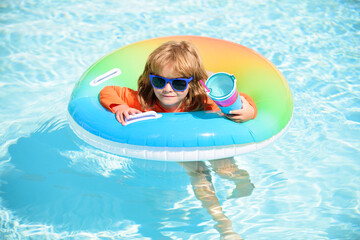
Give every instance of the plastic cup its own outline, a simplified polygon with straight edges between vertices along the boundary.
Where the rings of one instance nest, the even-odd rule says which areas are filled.
[[[236,78],[232,75],[224,72],[216,73],[209,77],[205,84],[211,90],[208,94],[211,99],[217,104],[223,113],[229,114],[229,112],[233,110],[237,110],[242,108],[242,104],[240,96],[236,86]]]

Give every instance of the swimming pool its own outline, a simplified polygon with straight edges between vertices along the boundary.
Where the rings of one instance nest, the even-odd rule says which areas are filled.
[[[0,119],[0,239],[218,239],[219,235],[210,216],[193,193],[189,178],[181,166],[174,163],[149,162],[136,159],[126,159],[99,151],[79,140],[70,129],[66,117],[66,108],[73,86],[84,71],[101,56],[122,46],[148,38],[171,35],[199,35],[225,39],[250,47],[265,56],[279,68],[287,79],[292,90],[295,106],[293,120],[287,133],[273,144],[259,151],[238,156],[235,163],[249,174],[255,187],[250,196],[228,199],[235,185],[211,172],[217,196],[226,216],[231,220],[234,230],[247,239],[360,239],[360,229],[360,169],[358,161],[360,157],[360,82],[359,78],[360,40],[360,4],[356,1],[241,1],[118,1],[106,0],[53,2],[44,0],[36,1],[18,1],[0,2],[1,35],[0,50]]]

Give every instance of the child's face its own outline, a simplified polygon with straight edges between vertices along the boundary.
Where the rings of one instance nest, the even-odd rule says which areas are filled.
[[[169,82],[167,85],[162,89],[153,88],[155,94],[157,98],[162,106],[163,107],[169,111],[175,111],[178,107],[183,99],[185,98],[188,93],[189,89],[189,85],[186,90],[182,91],[174,91]],[[173,70],[172,64],[167,64],[162,70],[159,75],[166,78],[176,78],[183,77],[185,76],[181,76]]]

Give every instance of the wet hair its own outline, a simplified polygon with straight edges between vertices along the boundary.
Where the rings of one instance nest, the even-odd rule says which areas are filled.
[[[138,91],[139,101],[143,108],[147,110],[153,107],[157,100],[151,84],[149,74],[159,75],[162,71],[164,67],[170,64],[173,68],[173,71],[182,77],[187,78],[193,77],[193,80],[189,82],[188,89],[189,87],[189,92],[179,105],[181,109],[183,106],[184,111],[197,111],[204,110],[207,103],[207,96],[203,87],[198,80],[202,80],[205,82],[208,76],[197,48],[191,43],[187,41],[170,41],[165,43],[164,43],[152,52],[149,56],[145,65],[145,68],[138,80]]]

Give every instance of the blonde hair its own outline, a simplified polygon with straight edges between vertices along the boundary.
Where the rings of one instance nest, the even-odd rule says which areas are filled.
[[[182,77],[188,78],[193,76],[193,80],[188,84],[189,91],[187,95],[180,104],[180,108],[184,107],[184,111],[195,111],[204,110],[205,106],[207,103],[207,96],[203,87],[198,80],[206,80],[208,76],[197,48],[192,43],[185,41],[170,41],[161,45],[150,54],[145,65],[145,68],[138,80],[138,94],[140,103],[145,110],[150,109],[153,107],[157,100],[151,84],[149,74],[159,75],[165,66],[169,64],[173,65],[173,70]]]

